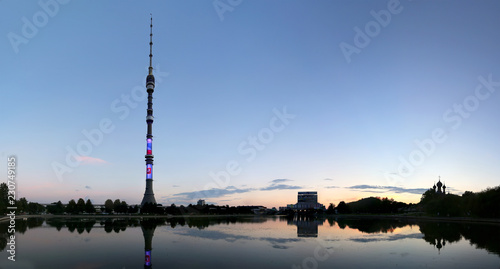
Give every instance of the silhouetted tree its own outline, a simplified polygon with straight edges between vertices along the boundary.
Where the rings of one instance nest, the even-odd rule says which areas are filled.
[[[347,214],[351,213],[351,211],[348,205],[343,201],[341,201],[336,208],[339,214]]]
[[[181,213],[179,208],[177,208],[175,204],[171,204],[171,206],[170,207],[166,207],[165,212],[167,214],[176,215],[180,215]]]
[[[17,209],[19,212],[27,212],[28,210],[28,202],[26,198],[25,197],[21,197],[16,203]]]
[[[56,204],[55,202],[50,205],[47,206],[47,212],[51,214],[57,215],[62,214],[65,210],[65,208],[61,201],[58,201]]]
[[[119,199],[116,199],[114,203],[114,208],[115,212],[120,213],[127,213],[128,207],[127,203],[125,201],[121,201],[121,203]],[[117,202],[118,200],[118,204]]]
[[[482,191],[477,194],[477,205],[474,209],[474,214],[480,217],[500,218],[500,186],[493,188],[487,188],[486,190]]]
[[[0,186],[0,214],[5,214],[7,210],[8,200],[8,187],[6,183],[1,183]]]
[[[423,193],[421,199],[420,203],[422,204],[426,204],[434,199],[437,195],[434,189],[429,189]]]
[[[86,203],[85,204],[85,211],[88,213],[95,213],[96,211],[94,206],[90,200],[91,199],[87,199]]]
[[[45,207],[38,203],[30,202],[29,201],[27,212],[30,214],[38,214],[45,211]]]
[[[140,208],[136,205],[134,206],[129,206],[128,209],[128,213],[132,213],[133,214],[138,213],[139,209]]]
[[[107,199],[105,202],[104,207],[105,207],[105,211],[108,213],[112,213],[114,208],[114,204],[112,200],[111,199]]]
[[[330,203],[326,212],[328,214],[334,214],[335,212],[334,208],[335,208],[334,204],[332,203]]]
[[[120,208],[121,203],[120,199],[115,199],[115,201],[113,203],[114,211],[117,212],[118,212],[118,211]]]
[[[141,208],[141,213],[148,214],[152,214],[156,213],[157,209],[156,208],[156,204],[152,203],[145,203]]]
[[[81,213],[85,211],[85,201],[81,198],[79,198],[77,202],[76,209],[77,213]]]
[[[74,214],[78,212],[77,210],[77,206],[75,201],[76,200],[72,199],[68,202],[68,206],[67,204],[65,211],[70,214]]]

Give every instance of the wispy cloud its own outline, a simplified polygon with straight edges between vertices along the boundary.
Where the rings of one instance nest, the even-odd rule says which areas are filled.
[[[172,185],[172,187],[177,188],[175,187],[179,187],[179,185]]]
[[[389,186],[366,185],[365,185],[353,185],[355,186],[346,187],[347,189],[360,190],[358,191],[369,192],[382,193],[389,192],[400,193],[421,194],[428,190],[429,189],[423,188],[408,188]]]
[[[303,187],[291,185],[285,184],[276,184],[278,183],[289,182],[294,180],[288,179],[275,179],[269,182],[271,183],[269,186],[261,188],[258,190],[264,191],[277,190],[296,189],[300,189]]]
[[[77,161],[81,162],[82,165],[87,164],[91,165],[94,164],[107,164],[108,162],[102,159],[92,157],[88,156],[78,156],[76,157],[75,157]]]
[[[83,188],[89,189],[93,189],[89,186],[87,185]]]
[[[238,189],[233,186],[229,186],[223,189],[221,188],[214,188],[206,190],[199,191],[185,192],[179,193],[172,195],[176,198],[181,198],[189,200],[197,199],[210,198],[216,198],[237,193],[242,193],[249,192],[254,190],[256,189],[250,188]]]
[[[238,188],[232,185],[225,188],[215,188],[204,190],[187,192],[183,192],[175,194],[168,198],[177,200],[179,202],[189,202],[198,199],[219,198],[234,194],[251,192],[254,191],[260,191],[283,190],[298,189],[302,189],[302,187],[293,185],[283,184],[275,184],[277,183],[293,181],[289,179],[276,179],[271,181],[270,180],[270,185],[266,187],[256,188]],[[246,186],[245,184],[241,187]]]
[[[269,183],[274,184],[275,184],[279,183],[293,181],[289,179],[275,179],[273,180]]]
[[[332,181],[334,180],[330,178],[326,178],[323,180],[328,181]]]
[[[326,186],[325,188],[329,189],[336,188],[341,188],[337,186]]]
[[[295,189],[300,189],[303,187],[298,186],[283,184],[279,184],[277,185],[273,184],[270,186],[259,189],[263,191],[278,190]]]

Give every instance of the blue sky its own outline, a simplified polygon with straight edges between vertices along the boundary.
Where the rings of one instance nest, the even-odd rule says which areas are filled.
[[[83,197],[102,204],[106,198],[126,200],[130,204],[141,202],[145,187],[146,108],[145,81],[149,59],[149,14],[153,13],[154,35],[153,59],[156,81],[153,124],[154,190],[157,201],[164,204],[189,204],[201,198],[217,204],[278,206],[296,202],[297,191],[317,191],[321,203],[350,201],[369,196],[386,196],[407,202],[418,202],[422,192],[441,177],[452,193],[460,194],[466,190],[478,191],[498,184],[500,153],[499,89],[500,85],[499,17],[500,5],[497,1],[185,1],[20,1],[2,0],[0,4],[2,22],[0,48],[3,53],[0,68],[2,131],[0,135],[0,154],[4,160],[14,154],[18,160],[18,195],[37,202],[66,201]],[[0,165],[0,173],[6,176],[6,165]]]

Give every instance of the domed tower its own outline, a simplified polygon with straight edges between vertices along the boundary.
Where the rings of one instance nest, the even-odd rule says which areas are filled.
[[[153,34],[152,33],[152,18],[151,16],[150,33],[150,37],[149,72],[146,81],[146,85],[148,96],[148,104],[146,121],[147,125],[147,152],[145,156],[146,166],[146,187],[144,195],[141,204],[141,208],[147,203],[156,204],[153,189],[153,166],[154,156],[152,153],[152,141],[153,137],[152,132],[152,125],[154,120],[153,113],[153,94],[155,86],[155,79],[153,74],[152,59],[152,44],[153,46],[152,38]]]
[[[446,189],[446,185],[444,183],[443,188],[443,194],[446,194],[445,189]]]
[[[435,182],[432,188],[434,191],[435,193],[436,191],[436,185]]]
[[[439,180],[437,184],[438,189],[437,192],[437,193],[441,194],[442,192],[442,190],[441,189],[443,184],[442,184],[440,180]]]

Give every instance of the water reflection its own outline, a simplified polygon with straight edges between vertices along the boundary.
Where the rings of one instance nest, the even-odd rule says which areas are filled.
[[[348,242],[375,245],[379,243],[389,243],[406,239],[408,244],[428,245],[434,249],[436,254],[443,255],[458,250],[454,245],[466,240],[476,249],[483,249],[500,257],[500,224],[445,222],[383,218],[379,219],[354,217],[320,218],[301,216],[291,218],[287,217],[268,218],[264,217],[244,218],[200,217],[163,219],[147,218],[105,218],[101,219],[63,218],[32,218],[16,220],[16,233],[22,235],[31,229],[46,228],[75,235],[87,237],[90,233],[103,234],[119,234],[128,237],[134,234],[127,231],[128,228],[136,230],[141,227],[144,246],[144,268],[152,268],[153,260],[153,246],[163,251],[176,242],[202,242],[205,246],[213,244],[231,246],[235,252],[240,247],[247,247],[252,250],[260,248],[281,253],[300,253],[299,249],[303,248],[307,253],[309,245],[314,250],[319,241],[332,236],[345,247],[349,247]],[[0,251],[6,250],[7,242],[8,223],[4,222],[0,224]],[[166,257],[156,254],[155,259],[158,267],[164,267]],[[178,260],[179,250],[172,246],[171,251],[176,253],[173,260]],[[197,252],[212,251],[201,246]],[[160,233],[159,238],[152,242],[156,232]],[[205,259],[215,258],[205,253]],[[166,240],[173,237],[177,238],[172,241]],[[292,226],[296,226],[296,231]],[[338,251],[335,255],[340,255]]]
[[[323,225],[324,219],[320,219],[312,216],[301,215],[298,215],[294,216],[289,216],[285,217],[288,225],[296,225],[297,227],[297,237],[317,237],[318,235],[318,227],[319,225]]]
[[[152,268],[152,241],[154,234],[154,232],[158,224],[160,224],[165,221],[154,219],[145,219],[140,222],[140,224],[144,239],[145,250],[145,254],[144,269],[148,269]]]

